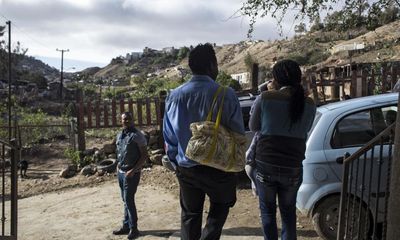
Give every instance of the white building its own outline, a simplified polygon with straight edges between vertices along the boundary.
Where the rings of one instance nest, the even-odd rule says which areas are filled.
[[[338,53],[336,52],[347,51],[356,50],[360,50],[365,48],[365,44],[363,43],[359,43],[353,42],[355,43],[345,44],[341,44],[337,46],[332,47],[331,52],[333,54]]]
[[[231,74],[231,77],[236,80],[242,85],[245,84],[249,84],[250,82],[250,73],[248,72],[242,72],[244,73]]]

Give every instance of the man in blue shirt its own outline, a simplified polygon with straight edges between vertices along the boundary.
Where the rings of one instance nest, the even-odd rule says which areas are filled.
[[[113,235],[119,235],[128,234],[128,239],[135,239],[140,236],[137,226],[137,212],[134,198],[140,179],[140,172],[143,165],[148,156],[146,147],[147,142],[143,134],[139,130],[135,128],[132,115],[130,112],[126,112],[121,115],[121,121],[123,128],[122,132],[117,135],[116,143],[117,147],[118,173],[118,180],[121,191],[121,196],[124,203],[124,217],[122,226],[120,229],[113,231]]]
[[[192,135],[190,128],[191,123],[205,120],[212,104],[213,97],[219,86],[215,81],[218,73],[217,61],[213,47],[209,44],[200,44],[191,51],[189,57],[189,66],[193,74],[191,80],[172,91],[167,98],[163,126],[163,133],[168,157],[176,166],[176,173],[180,186],[181,224],[181,238],[187,240],[208,239],[219,239],[224,224],[229,212],[229,208],[236,203],[236,179],[234,174],[199,164],[187,158],[185,153],[188,142]],[[244,135],[243,117],[238,99],[233,90],[228,87],[224,100],[221,124],[226,127]],[[203,208],[206,193],[210,201],[210,207],[207,222],[202,233],[201,229]],[[213,117],[217,114],[218,107],[215,107]]]

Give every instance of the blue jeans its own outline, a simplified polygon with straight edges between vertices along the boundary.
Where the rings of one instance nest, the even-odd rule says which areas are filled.
[[[138,220],[136,207],[134,198],[140,179],[140,172],[136,173],[130,177],[125,177],[125,173],[118,171],[118,180],[121,192],[121,196],[124,203],[124,213],[123,226],[124,228],[128,227],[131,229],[137,229],[137,220]]]
[[[302,182],[302,169],[297,169],[292,171],[288,171],[284,168],[276,168],[269,171],[265,171],[261,172],[258,170],[255,171],[256,184],[259,197],[259,205],[261,213],[262,226],[265,240],[278,240],[278,232],[276,220],[276,197],[278,197],[279,206],[282,222],[281,240],[297,240],[296,231],[296,199],[298,190]]]

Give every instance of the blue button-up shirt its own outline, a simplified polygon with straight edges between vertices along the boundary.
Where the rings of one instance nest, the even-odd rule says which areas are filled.
[[[125,129],[117,135],[116,148],[117,146],[117,157],[119,169],[123,171],[127,171],[133,168],[141,156],[140,147],[146,146],[147,142],[145,136],[137,129],[132,127],[132,128]]]
[[[182,167],[191,167],[199,164],[185,157],[185,153],[188,142],[192,135],[190,128],[191,123],[206,120],[207,115],[211,107],[213,97],[219,86],[214,80],[207,76],[203,75],[194,75],[190,81],[173,90],[169,95],[166,100],[165,112],[163,126],[163,132],[167,154],[170,160]],[[244,127],[242,114],[239,102],[235,93],[231,88],[227,88],[224,101],[221,124],[226,127],[238,133],[244,134]],[[215,121],[219,105],[214,108],[213,121]]]

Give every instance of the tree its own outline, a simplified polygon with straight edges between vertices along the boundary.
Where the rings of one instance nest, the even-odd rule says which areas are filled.
[[[280,0],[245,0],[240,10],[241,14],[250,17],[248,36],[251,37],[256,22],[258,18],[262,18],[268,16],[275,18],[278,22],[278,26],[281,30],[281,23],[288,11],[293,11],[297,19],[301,19],[308,18],[311,22],[315,20],[323,10],[331,10],[339,3],[343,2],[339,0],[309,1],[301,0],[284,1]],[[372,0],[368,1],[364,0],[348,0],[344,2],[343,8],[347,13],[352,12],[355,6],[356,22],[361,19],[357,19],[362,13],[367,12],[373,7],[378,7],[382,9],[391,4],[395,4],[400,8],[400,0]]]
[[[190,50],[188,47],[181,47],[179,50],[178,55],[177,53],[177,58],[178,60],[182,60],[182,59],[186,58]]]
[[[253,71],[252,70],[253,65],[255,62],[255,61],[249,52],[247,52],[246,57],[245,55],[244,62],[246,67],[249,72]]]
[[[236,91],[237,91],[241,90],[241,86],[238,81],[234,80],[230,75],[223,71],[220,71],[217,76],[216,81],[217,82],[224,86],[228,86],[232,88]]]

